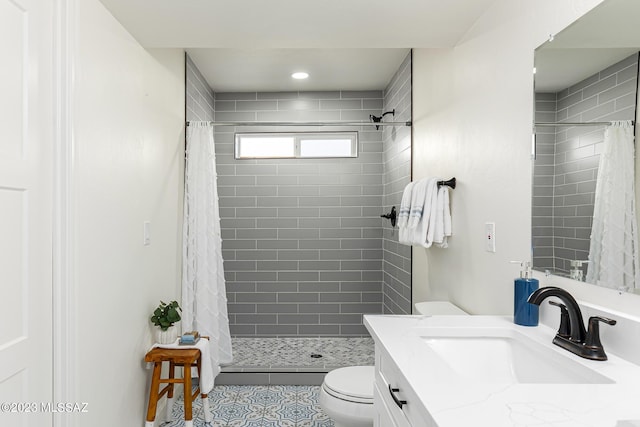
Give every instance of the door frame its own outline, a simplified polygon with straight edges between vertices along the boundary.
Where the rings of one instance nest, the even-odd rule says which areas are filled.
[[[78,394],[78,374],[76,370],[78,353],[76,297],[76,287],[74,271],[75,262],[74,231],[74,170],[73,100],[74,66],[76,39],[76,0],[54,0],[53,51],[54,122],[53,195],[53,332],[53,402],[80,402],[81,398]],[[53,423],[54,427],[77,427],[77,417],[70,413],[59,412],[54,414]]]

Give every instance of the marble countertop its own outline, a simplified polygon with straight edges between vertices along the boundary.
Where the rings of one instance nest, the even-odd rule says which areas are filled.
[[[364,323],[374,339],[394,361],[438,427],[481,426],[490,421],[492,427],[518,427],[541,426],[576,427],[613,427],[625,425],[624,420],[640,420],[640,367],[609,353],[608,361],[589,361],[551,344],[556,331],[543,325],[536,327],[525,327],[514,325],[510,317],[488,316],[412,316],[364,315]],[[429,328],[479,328],[508,328],[524,334],[547,351],[559,352],[576,363],[585,366],[610,379],[611,383],[599,384],[544,384],[491,382],[444,380],[441,372],[434,368],[438,363],[421,338]]]

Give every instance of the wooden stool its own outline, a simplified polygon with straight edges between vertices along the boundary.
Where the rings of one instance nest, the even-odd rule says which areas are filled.
[[[184,385],[184,400],[185,426],[189,427],[193,425],[192,416],[192,403],[200,392],[200,387],[198,386],[195,392],[191,393],[192,385],[191,370],[192,366],[196,366],[198,374],[200,377],[201,362],[201,351],[195,348],[173,349],[156,347],[149,351],[145,357],[145,361],[154,364],[146,421],[146,427],[153,427],[156,414],[158,400],[165,394],[168,394],[168,419],[171,415],[170,413],[173,400],[174,384],[181,383]],[[169,378],[161,378],[162,362],[169,362]],[[184,371],[183,378],[175,378],[175,367],[183,367]],[[207,398],[207,394],[200,394],[204,402],[208,402]],[[168,384],[161,390],[159,389],[162,382]],[[205,413],[205,419],[210,417]],[[208,404],[205,407],[208,413]]]

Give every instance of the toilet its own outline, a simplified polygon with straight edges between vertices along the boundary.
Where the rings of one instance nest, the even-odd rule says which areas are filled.
[[[373,404],[374,372],[374,366],[352,366],[332,370],[326,375],[320,390],[319,403],[324,412],[333,420],[335,427],[373,427],[374,411]]]
[[[333,420],[335,427],[372,427],[375,413],[373,405],[373,394],[375,375],[375,366],[352,366],[335,369],[326,374],[324,381],[320,389],[319,403],[324,412]],[[442,301],[415,303],[416,313],[423,315],[467,315],[464,311],[450,302]]]

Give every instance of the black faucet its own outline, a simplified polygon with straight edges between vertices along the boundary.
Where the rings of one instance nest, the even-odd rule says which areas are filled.
[[[550,302],[561,308],[561,325],[559,330],[553,340],[553,343],[581,357],[593,360],[607,360],[607,357],[599,337],[599,327],[598,322],[602,322],[610,325],[615,325],[617,321],[610,319],[597,316],[589,318],[589,331],[585,330],[582,314],[579,306],[575,299],[565,290],[557,287],[543,287],[532,293],[528,299],[529,303],[540,305],[547,297],[556,297],[561,300],[564,304]]]

